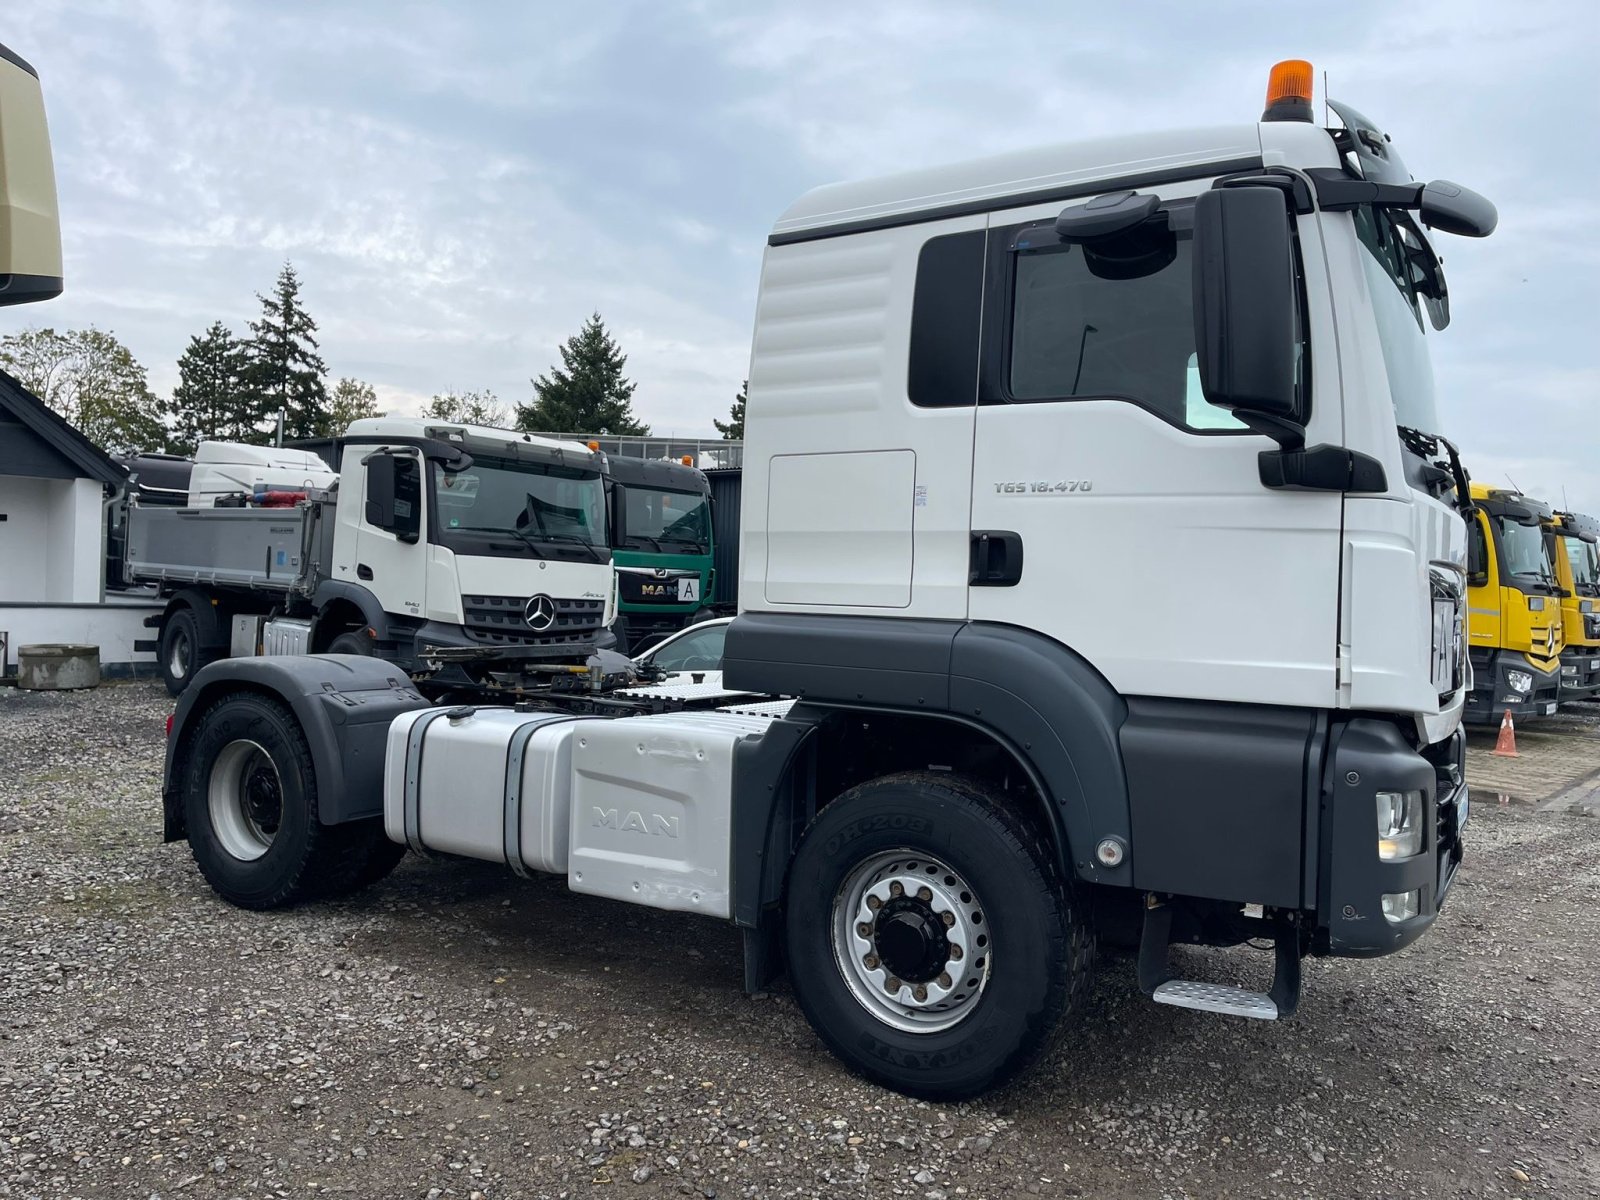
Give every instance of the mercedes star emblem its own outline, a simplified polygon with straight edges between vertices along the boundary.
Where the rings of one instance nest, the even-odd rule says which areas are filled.
[[[544,632],[552,627],[556,619],[556,607],[551,597],[545,594],[532,596],[525,608],[525,621],[535,632]]]

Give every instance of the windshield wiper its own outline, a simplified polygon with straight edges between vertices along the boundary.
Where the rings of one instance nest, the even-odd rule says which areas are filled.
[[[656,538],[649,535],[629,533],[626,537],[626,541],[630,544],[637,542],[649,542],[657,552],[662,550],[661,542]]]

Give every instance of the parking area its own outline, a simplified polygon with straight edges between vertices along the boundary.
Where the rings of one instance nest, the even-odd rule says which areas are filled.
[[[938,1107],[889,1093],[850,1077],[820,1045],[786,992],[744,997],[738,934],[723,924],[576,896],[555,878],[527,883],[492,867],[410,859],[380,886],[349,900],[274,914],[243,913],[214,898],[182,845],[161,846],[158,791],[166,694],[144,682],[73,694],[0,693],[0,1197],[357,1197],[760,1196],[1407,1197],[1600,1196],[1600,1026],[1594,981],[1600,911],[1600,708],[1518,731],[1519,758],[1493,758],[1493,731],[1474,735],[1468,764],[1475,800],[1464,873],[1434,933],[1402,954],[1371,962],[1309,961],[1300,1013],[1284,1023],[1245,1022],[1153,1005],[1136,994],[1129,960],[1106,962],[1090,1012],[1046,1067],[983,1101]],[[1265,970],[1265,956],[1209,951],[1186,974]]]

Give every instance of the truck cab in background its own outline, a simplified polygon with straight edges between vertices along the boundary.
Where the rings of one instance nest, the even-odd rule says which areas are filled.
[[[1562,593],[1552,555],[1553,545],[1543,528],[1554,516],[1549,506],[1515,492],[1473,482],[1470,493],[1476,512],[1468,528],[1468,639],[1474,684],[1464,714],[1469,722],[1491,725],[1509,711],[1514,719],[1554,715],[1559,701],[1564,630]]]
[[[154,584],[167,603],[158,617],[158,660],[170,692],[180,694],[201,667],[220,658],[266,654],[335,652],[380,656],[415,674],[443,652],[491,666],[496,661],[581,665],[594,650],[614,646],[615,594],[600,457],[586,447],[512,432],[408,418],[377,418],[355,422],[340,441],[342,460],[337,474],[310,451],[203,442],[190,481],[188,506],[151,508],[130,500],[118,523],[126,530],[122,573],[127,584]]]
[[[26,60],[0,44],[0,306],[37,302],[57,297],[63,290],[63,269],[58,205],[50,142],[38,73]]]
[[[1562,592],[1564,648],[1561,653],[1561,701],[1582,700],[1600,693],[1600,521],[1584,514],[1557,511],[1546,529],[1557,583]]]
[[[670,633],[709,615],[714,583],[710,486],[704,473],[686,462],[639,458],[610,454],[604,461],[611,520],[613,558],[617,572],[619,641],[625,653],[634,653]]]

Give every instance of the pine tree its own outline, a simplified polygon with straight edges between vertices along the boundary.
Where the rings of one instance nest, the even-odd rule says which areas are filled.
[[[724,422],[713,419],[713,424],[725,440],[742,440],[744,436],[744,424],[747,398],[748,380],[741,382],[741,388],[733,403],[729,421]]]
[[[421,412],[422,418],[495,428],[510,428],[511,411],[489,388],[482,391],[456,392],[452,390],[434,395]]]
[[[325,363],[317,351],[316,324],[302,306],[299,297],[300,283],[292,265],[286,262],[271,296],[257,296],[262,305],[261,319],[252,323],[246,383],[249,394],[262,417],[274,423],[280,411],[283,415],[285,440],[323,438],[331,435]]]
[[[245,391],[243,376],[246,364],[246,348],[221,321],[214,322],[203,334],[193,337],[177,364],[180,382],[173,392],[169,410],[173,419],[171,446],[176,453],[191,454],[204,439],[263,444],[268,436],[259,426],[260,414]]]
[[[637,420],[631,409],[631,398],[636,385],[623,377],[626,358],[606,330],[599,312],[594,313],[579,333],[570,338],[559,348],[563,365],[532,381],[535,401],[529,405],[518,405],[517,424],[519,429],[531,431],[647,436],[650,428]]]
[[[345,377],[339,380],[333,389],[328,412],[328,435],[334,437],[344,436],[353,421],[380,416],[375,390],[370,384],[353,378]]]

